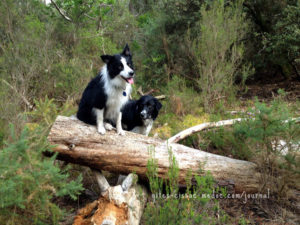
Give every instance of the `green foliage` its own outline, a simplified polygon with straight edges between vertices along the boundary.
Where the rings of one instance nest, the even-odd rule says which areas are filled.
[[[300,18],[300,0],[297,5],[287,5],[281,13],[282,18],[275,23],[274,28],[274,34],[266,33],[266,39],[263,43],[265,46],[265,52],[269,55],[270,59],[273,63],[281,66],[285,75],[292,75],[296,71],[289,71],[289,67],[294,66],[300,65]],[[294,70],[291,67],[290,70]]]
[[[170,99],[170,101],[166,103],[166,108],[170,108],[172,112],[176,114],[181,116],[183,115],[192,114],[190,113],[198,114],[200,109],[201,103],[201,101],[199,97],[199,94],[190,87],[188,85],[186,79],[183,78],[179,76],[174,76],[171,81],[167,83],[166,88],[164,88],[164,93],[167,93]]]
[[[220,1],[216,1],[204,3],[201,1],[185,1],[175,0],[151,3],[152,9],[141,15],[138,20],[144,35],[137,36],[140,45],[144,51],[140,67],[143,69],[143,75],[141,79],[141,83],[154,87],[169,83],[173,81],[176,83],[178,79],[184,80],[189,89],[193,89],[197,95],[202,91],[202,96],[192,99],[205,106],[205,110],[209,110],[218,102],[223,99],[227,101],[232,101],[235,95],[234,82],[238,79],[243,85],[246,80],[253,72],[250,65],[244,59],[244,47],[242,41],[249,30],[249,28],[245,13],[243,11],[243,1],[231,3]],[[177,92],[176,88],[173,92]]]
[[[143,72],[143,83],[153,87],[169,82],[174,74],[181,76],[190,78],[196,75],[193,71],[193,65],[191,62],[191,56],[189,47],[183,40],[183,35],[187,32],[188,28],[193,27],[195,23],[199,20],[201,16],[198,12],[203,1],[193,1],[173,0],[171,1],[151,1],[146,6],[148,10],[147,11],[141,10],[142,14],[138,18],[141,29],[141,33],[138,33],[136,38],[143,51],[139,53],[141,60],[138,61]],[[138,11],[144,6],[136,5]]]
[[[300,127],[295,120],[290,120],[291,116],[290,110],[287,103],[282,100],[282,96],[270,102],[270,107],[264,103],[256,102],[254,110],[250,110],[248,119],[234,125],[232,129],[220,129],[217,131],[210,131],[207,134],[214,145],[219,149],[223,149],[226,155],[231,154],[238,158],[253,161],[257,163],[263,175],[262,180],[262,188],[267,188],[272,187],[272,191],[280,196],[289,194],[286,191],[288,186],[294,184],[295,186],[295,181],[299,175],[299,158],[297,158],[297,153],[300,148]]]
[[[245,1],[245,10],[248,14],[248,16],[251,20],[253,25],[253,32],[248,34],[249,41],[247,42],[248,54],[248,59],[252,60],[254,66],[257,72],[256,77],[259,78],[265,78],[266,75],[273,77],[278,73],[282,74],[287,78],[291,78],[299,75],[299,68],[297,72],[299,64],[299,9],[300,4],[299,0],[290,0],[286,1],[280,0],[271,1],[260,0],[256,1]]]
[[[0,224],[57,224],[59,219],[62,215],[61,210],[50,200],[56,196],[69,196],[74,200],[82,189],[80,176],[75,180],[70,180],[69,176],[66,171],[62,171],[54,165],[55,156],[47,159],[42,159],[42,152],[50,149],[43,135],[38,131],[35,133],[31,133],[25,128],[18,138],[16,135],[12,126],[11,129],[11,141],[7,142],[5,147],[0,152],[0,187]]]
[[[50,127],[54,122],[57,116],[60,115],[71,116],[71,115],[76,113],[77,107],[76,109],[68,102],[65,103],[62,107],[58,107],[58,105],[54,103],[55,99],[49,99],[46,95],[45,99],[40,99],[39,101],[35,100],[34,99],[35,108],[34,110],[27,113],[31,118],[32,123],[33,122],[38,122],[41,127],[43,127],[50,128]]]
[[[14,2],[6,0],[1,3],[4,8],[9,8],[7,17],[0,17],[1,42],[0,78],[7,82],[11,87],[7,94],[0,97],[6,98],[11,95],[14,98],[22,100],[22,96],[30,102],[36,99],[46,96],[60,98],[64,100],[71,96],[77,95],[81,83],[89,79],[92,67],[90,68],[91,61],[86,59],[82,60],[75,56],[70,57],[65,50],[61,47],[60,40],[51,37],[58,32],[54,29],[61,23],[55,24],[48,20],[52,17],[45,18],[46,15],[52,15],[51,9],[36,1],[27,1],[27,7],[19,7],[19,1]],[[45,11],[45,15],[41,15],[35,12],[40,10]],[[24,103],[20,104],[20,102],[12,101],[15,106],[19,104],[24,106]]]
[[[243,60],[244,48],[242,43],[240,42],[246,34],[247,30],[247,25],[245,15],[242,7],[243,1],[237,1],[226,6],[223,0],[218,0],[202,6],[200,13],[202,17],[197,27],[198,29],[198,36],[193,42],[193,49],[195,49],[196,64],[200,75],[197,83],[202,91],[202,100],[207,111],[212,106],[214,102],[226,97],[228,102],[230,96],[234,96],[234,83],[237,76],[241,77],[244,82],[250,73],[250,66],[244,65]]]
[[[196,184],[192,187],[192,173],[190,172],[186,176],[187,189],[185,193],[180,193],[178,188],[179,184],[179,172],[178,163],[170,148],[169,151],[169,161],[170,167],[167,174],[167,179],[163,180],[158,177],[158,169],[154,154],[155,150],[151,149],[150,154],[150,158],[147,165],[147,176],[149,180],[152,194],[152,202],[148,203],[142,218],[145,224],[158,224],[162,225],[167,224],[211,224],[224,223],[228,220],[226,216],[222,211],[219,219],[214,218],[210,213],[213,209],[220,210],[216,202],[211,201],[210,196],[212,195],[214,182],[212,177],[209,173],[203,176],[194,175],[194,179]],[[165,190],[163,187],[163,182],[165,185]],[[213,204],[208,204],[210,202]]]
[[[193,0],[189,1],[177,0],[166,1],[130,0],[121,1],[109,0],[55,0],[58,6],[71,21],[66,20],[52,4],[46,6],[41,0],[1,0],[0,5],[0,146],[4,148],[0,155],[13,160],[1,167],[10,177],[0,174],[0,183],[5,179],[5,187],[16,187],[2,190],[10,194],[1,199],[6,206],[0,210],[0,223],[22,224],[21,214],[30,219],[22,222],[27,224],[40,223],[46,224],[56,223],[61,212],[51,200],[53,196],[75,193],[77,186],[70,183],[63,188],[54,180],[67,173],[55,170],[50,161],[42,160],[41,151],[47,147],[44,140],[37,140],[36,135],[21,133],[25,126],[32,132],[40,132],[40,137],[44,137],[58,114],[70,115],[75,113],[78,101],[84,88],[90,79],[97,74],[102,64],[99,55],[119,52],[125,43],[129,43],[134,59],[137,74],[132,96],[138,98],[137,90],[140,86],[146,92],[153,88],[155,94],[165,94],[167,98],[156,122],[160,126],[152,131],[165,139],[179,131],[203,122],[223,118],[228,104],[234,100],[237,88],[242,87],[245,80],[252,72],[249,61],[253,64],[259,77],[264,77],[267,72],[273,75],[279,71],[287,77],[299,73],[299,0],[253,1],[201,1]],[[291,115],[282,111],[286,106],[280,104],[276,109],[274,101],[271,107],[257,103],[257,107],[254,111],[257,123],[250,119],[232,128],[208,132],[209,139],[218,148],[241,159],[254,160],[260,159],[259,165],[265,174],[276,174],[279,178],[275,186],[283,190],[290,181],[299,170],[295,150],[298,145],[296,125],[291,122],[280,126],[279,120],[284,119]],[[210,223],[205,221],[215,209],[210,207],[207,199],[192,200],[171,198],[166,200],[157,201],[148,207],[149,224],[186,223]],[[153,193],[160,193],[163,189],[169,193],[176,193],[178,176],[176,159],[170,154],[170,162],[172,166],[168,174],[169,182],[158,179],[155,159],[148,164],[148,175]],[[197,188],[189,187],[186,193],[199,191],[208,192],[210,182],[207,176],[195,178]],[[9,123],[14,124],[16,136],[22,137],[6,145],[5,141],[10,140]],[[184,140],[185,144],[196,146],[201,142],[198,134]],[[51,170],[43,183],[40,176],[34,173]],[[218,115],[208,115],[204,111],[214,111]],[[23,139],[20,149],[14,145]],[[202,210],[199,218],[192,214]],[[271,144],[277,145],[277,150],[271,149]],[[71,178],[61,177],[63,183]],[[283,139],[288,143],[280,146]],[[293,111],[298,111],[299,103]],[[35,186],[35,176],[39,184]],[[217,223],[227,223],[219,219]],[[7,157],[8,151],[13,155]],[[289,153],[282,155],[283,150]],[[15,194],[17,198],[10,198]],[[236,81],[241,81],[237,86]]]
[[[149,150],[150,159],[148,160],[147,165],[147,170],[146,174],[149,181],[151,193],[157,193],[162,190],[163,186],[163,180],[161,180],[158,176],[158,168],[157,163],[155,157],[155,149],[154,147],[150,147]]]

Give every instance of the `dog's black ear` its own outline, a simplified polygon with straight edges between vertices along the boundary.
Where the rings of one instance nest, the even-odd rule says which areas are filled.
[[[124,48],[123,52],[121,54],[125,56],[131,56],[131,54],[128,44],[126,44],[126,46]]]
[[[158,111],[162,108],[162,104],[156,99],[154,100],[156,100],[155,103],[157,111]]]
[[[114,56],[108,55],[101,55],[101,60],[102,58],[103,62],[107,64],[113,57]]]

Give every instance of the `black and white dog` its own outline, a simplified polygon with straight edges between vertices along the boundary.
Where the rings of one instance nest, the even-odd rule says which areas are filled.
[[[153,124],[153,121],[157,118],[160,108],[161,110],[162,105],[157,99],[149,95],[144,95],[146,96],[142,96],[139,100],[129,100],[124,106],[121,111],[122,111],[122,124],[124,129],[130,131],[148,136]]]
[[[97,125],[97,129],[100,134],[105,134],[106,130],[110,130],[113,129],[113,125],[105,122],[110,121],[116,126],[118,134],[123,135],[125,134],[122,128],[121,119],[122,121],[122,116],[121,107],[128,101],[131,91],[131,84],[133,84],[134,70],[130,50],[127,43],[122,53],[114,55],[102,55],[101,58],[105,64],[99,74],[93,79],[90,82],[84,91],[80,102],[77,114],[78,119],[88,124]]]

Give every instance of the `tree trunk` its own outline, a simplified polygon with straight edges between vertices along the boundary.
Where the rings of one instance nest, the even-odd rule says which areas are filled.
[[[157,159],[159,177],[165,178],[169,167],[169,151],[170,149],[178,162],[179,170],[179,184],[185,184],[185,178],[189,171],[194,175],[201,175],[209,171],[219,185],[228,187],[237,193],[245,192],[250,193],[259,191],[260,175],[255,164],[250,162],[230,158],[209,153],[174,143],[169,144],[165,141],[129,132],[124,136],[119,136],[115,131],[107,132],[104,136],[97,133],[96,127],[88,125],[73,118],[58,116],[49,134],[48,139],[51,144],[54,145],[53,151],[58,153],[58,159],[91,167],[95,169],[104,170],[119,174],[128,174],[132,172],[136,173],[141,179],[146,179],[147,163],[151,156],[150,149],[155,150],[154,158]]]

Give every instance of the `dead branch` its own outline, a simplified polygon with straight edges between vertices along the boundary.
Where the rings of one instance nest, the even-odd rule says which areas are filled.
[[[166,98],[166,96],[164,95],[158,95],[160,96],[155,96],[156,99],[161,100]]]
[[[26,98],[26,97],[19,92],[18,91],[18,90],[5,80],[3,79],[2,78],[2,82],[8,86],[10,88],[18,95],[19,95],[19,96],[23,101],[29,109],[33,109],[34,107]]]
[[[142,90],[142,89],[141,85],[137,90],[138,94],[141,96],[145,95],[144,94]]]
[[[51,0],[51,2],[55,7],[62,17],[66,20],[70,22],[72,22],[71,18],[67,16],[65,12],[61,9],[60,9],[54,0]]]
[[[220,127],[231,125],[232,125],[236,122],[239,122],[243,120],[245,120],[241,118],[236,118],[238,119],[233,119],[220,121],[216,122],[209,122],[198,125],[195,126],[182,131],[172,137],[168,139],[168,143],[176,143],[181,140],[182,140],[187,137],[192,135],[193,134],[203,130],[206,129]]]
[[[216,122],[209,122],[197,125],[182,131],[172,137],[168,139],[168,143],[176,143],[180,141],[193,134],[206,129],[215,128],[220,127],[233,125],[234,123],[244,121],[242,120],[247,120],[247,118],[235,118],[237,119],[224,120]],[[300,121],[300,117],[298,118],[292,118],[284,121],[282,122],[286,123],[290,121],[293,121],[297,123],[299,123]]]

